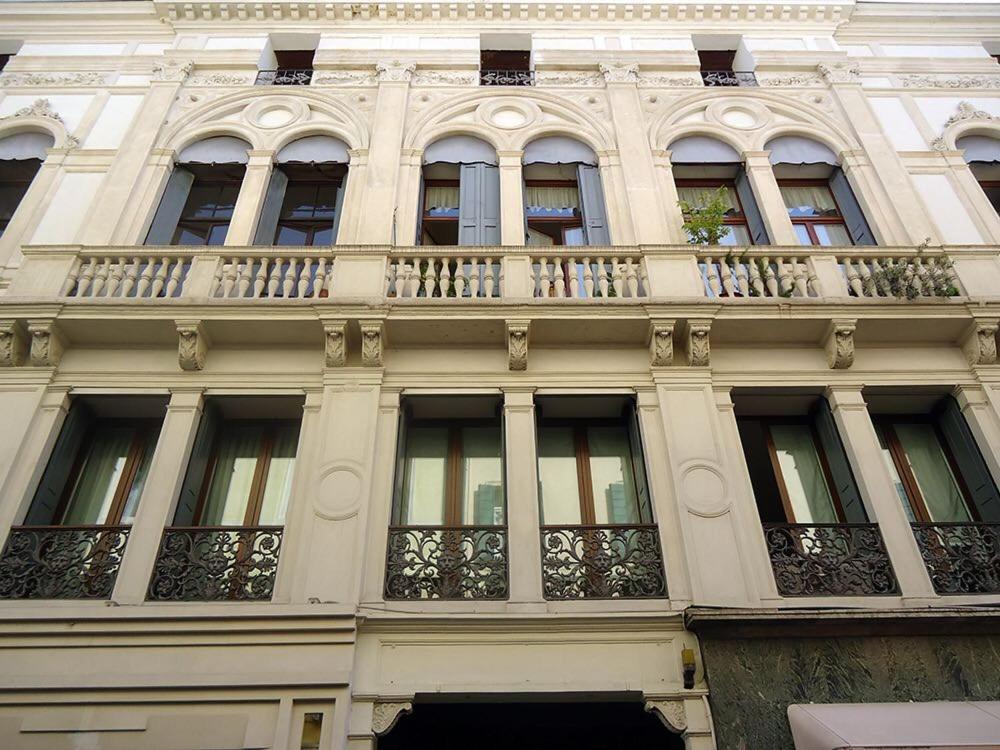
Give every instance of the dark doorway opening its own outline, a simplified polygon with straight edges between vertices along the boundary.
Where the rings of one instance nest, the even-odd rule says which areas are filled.
[[[391,731],[377,741],[378,750],[543,750],[681,750],[685,744],[680,736],[670,732],[656,715],[646,711],[641,700],[614,702],[422,702],[417,698],[411,714],[402,716]]]

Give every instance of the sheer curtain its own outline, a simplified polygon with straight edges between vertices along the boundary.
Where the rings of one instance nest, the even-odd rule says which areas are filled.
[[[288,425],[280,428],[275,436],[265,484],[260,519],[260,525],[283,525],[287,509],[294,472],[296,454],[298,425]]]
[[[806,425],[771,425],[771,434],[778,461],[795,518],[794,523],[813,524],[838,523],[832,498],[815,445],[810,428]]]
[[[463,513],[461,521],[466,524],[483,525],[499,525],[504,523],[503,487],[500,430],[498,426],[479,426],[462,428],[463,453],[461,471],[461,484]]]
[[[425,200],[424,206],[427,211],[446,209],[457,209],[460,205],[460,192],[458,186],[426,186],[424,190]]]
[[[400,522],[405,525],[439,525],[444,523],[445,503],[446,468],[449,440],[447,427],[415,427],[411,426],[408,430],[404,472],[404,482]]]
[[[234,422],[225,425],[217,450],[217,456],[207,497],[199,525],[243,526],[245,522],[245,515],[261,445],[262,429],[259,425],[242,425]]]
[[[677,190],[679,199],[687,203],[696,208],[704,205],[713,199],[718,187],[704,187],[678,186]],[[739,214],[739,205],[736,199],[733,188],[726,186],[724,197],[728,209],[726,214]]]
[[[919,423],[896,423],[894,427],[920,491],[931,520],[938,522],[967,521],[971,519],[963,497],[932,425]]]
[[[536,186],[526,185],[525,203],[529,209],[578,209],[580,205],[578,188],[574,186]]]
[[[837,215],[836,204],[830,191],[827,187],[818,185],[810,186],[795,186],[781,185],[780,190],[789,214],[793,217],[820,216]]]
[[[576,455],[572,427],[545,426],[538,430],[538,472],[540,501],[544,525],[581,524],[581,518]]]
[[[125,465],[135,431],[128,427],[110,427],[101,430],[92,436],[90,445],[61,524],[67,525],[91,525],[105,523]]]
[[[595,509],[595,519],[598,524],[633,524],[639,522],[636,493],[631,466],[631,454],[628,436],[623,427],[609,426],[605,427],[592,427],[587,430],[590,456],[590,468]]]

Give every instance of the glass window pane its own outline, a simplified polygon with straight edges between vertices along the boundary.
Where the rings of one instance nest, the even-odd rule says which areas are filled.
[[[220,191],[219,186],[211,183],[200,183],[196,181],[190,190],[182,215],[186,218],[211,218],[215,212]]]
[[[538,186],[526,185],[525,190],[525,200],[526,210],[529,216],[536,217],[568,218],[579,215],[580,201],[578,187],[574,185],[550,186]]]
[[[139,500],[143,491],[156,444],[157,435],[155,430],[148,438],[142,450],[142,454],[123,509],[121,521],[124,524],[131,524],[134,520]]]
[[[933,426],[929,424],[898,422],[893,425],[897,436],[904,450],[908,464],[915,478],[931,520],[942,522],[971,520],[961,492]]]
[[[790,499],[795,523],[838,523],[838,518],[810,428],[806,425],[782,425],[776,424],[769,427],[783,480]]]
[[[892,456],[884,430],[881,425],[876,425],[876,432],[878,436],[884,460],[892,478],[899,498],[903,506],[908,519],[911,523],[917,521],[911,502]]]
[[[281,218],[312,218],[317,196],[317,188],[315,184],[290,182],[286,188],[281,214]]]
[[[448,428],[443,427],[412,427],[408,429],[404,471],[403,493],[399,522],[404,525],[440,525],[445,523],[445,500],[447,459],[449,444]]]
[[[215,462],[203,512],[200,521],[200,526],[224,525],[243,526],[251,488],[261,448],[263,429],[260,425],[252,423],[228,422],[223,424],[217,446]]]
[[[741,214],[738,200],[733,187],[729,185],[717,185],[715,186],[677,186],[679,201],[684,201],[694,208],[706,205],[713,200],[719,187],[725,187],[724,198],[728,207],[726,216],[737,216]]]
[[[835,201],[828,187],[824,185],[804,186],[798,186],[780,185],[780,190],[790,217],[832,217],[838,215]]]
[[[208,240],[206,244],[212,246],[219,246],[224,245],[228,230],[228,223],[226,224],[216,224],[211,227],[208,233]]]
[[[179,223],[175,236],[174,244],[181,245],[205,245],[208,231],[209,228],[205,225],[196,224],[188,225],[180,225]]]
[[[727,233],[718,244],[727,246],[744,245],[748,245],[752,244],[747,227],[742,225],[726,225]]]
[[[576,454],[572,427],[546,427],[538,429],[538,459],[539,489],[543,523],[551,525],[581,523],[580,505]]]
[[[836,224],[814,224],[813,227],[821,246],[852,246],[853,242],[844,225]]]
[[[581,227],[577,227],[573,228],[564,229],[563,238],[563,243],[567,246],[582,246],[587,244],[583,228]]]
[[[590,456],[590,467],[592,490],[595,506],[595,519],[598,524],[630,524],[639,523],[638,507],[633,473],[631,451],[628,436],[624,426],[589,427],[587,431]]]
[[[812,241],[806,226],[802,224],[792,224],[797,238],[800,245],[811,245]]]
[[[217,201],[213,215],[216,218],[231,218],[240,189],[240,184],[234,183],[222,183],[219,187]]]
[[[473,525],[502,525],[504,521],[504,497],[501,452],[501,429],[497,426],[466,427],[461,430],[462,446],[461,485],[462,523]]]
[[[334,241],[332,222],[329,226],[324,228],[315,230],[313,236],[311,244],[317,246],[332,245]]]
[[[275,431],[268,471],[265,483],[259,523],[263,525],[283,525],[289,500],[295,462],[298,436],[298,424],[286,424]]]
[[[286,246],[301,246],[306,244],[308,236],[307,230],[296,226],[279,225],[275,245]]]
[[[121,478],[136,430],[129,426],[102,425],[91,435],[76,482],[71,493],[68,505],[62,521],[66,525],[88,525],[104,523],[107,519],[115,493]]]

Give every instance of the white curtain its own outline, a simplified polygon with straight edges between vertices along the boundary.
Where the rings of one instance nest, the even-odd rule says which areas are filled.
[[[791,216],[830,215],[836,215],[836,205],[829,189],[824,186],[783,186],[780,189],[786,206]]]
[[[794,523],[813,524],[834,523],[838,521],[832,499],[809,426],[790,424],[786,425],[774,424],[770,429],[783,480],[787,490],[794,515]]]
[[[961,492],[957,484],[933,427],[923,423],[895,423],[894,427],[916,481],[931,519],[936,522],[965,521],[971,520]]]
[[[527,185],[526,190],[525,203],[530,208],[555,209],[576,209],[580,208],[579,192],[576,186],[533,186]]]
[[[199,524],[205,526],[221,525],[232,526],[243,526],[248,502],[261,444],[261,428],[256,425],[241,425],[235,422],[225,425],[217,450],[217,457],[205,506]]]
[[[89,525],[105,523],[126,462],[134,431],[127,427],[113,427],[97,433],[92,439],[87,455],[72,493],[62,524],[67,525]]]
[[[425,199],[425,210],[440,209],[444,208],[457,209],[460,204],[460,194],[458,186],[427,186],[424,191]]]
[[[717,188],[715,187],[700,187],[678,186],[678,195],[680,200],[686,202],[696,208],[701,207],[708,203],[713,198]],[[726,186],[724,198],[728,209],[726,214],[739,214],[739,209],[734,190],[730,187]]]
[[[290,425],[279,429],[274,439],[264,490],[260,520],[260,525],[283,525],[289,500],[295,462],[297,443],[297,425]]]

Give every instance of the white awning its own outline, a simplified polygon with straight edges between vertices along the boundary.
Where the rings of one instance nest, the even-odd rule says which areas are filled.
[[[46,151],[54,145],[54,139],[51,134],[36,132],[22,132],[0,139],[0,160],[24,160],[33,159],[44,160],[46,156]]]
[[[956,140],[956,148],[964,151],[964,157],[967,163],[993,163],[1000,162],[1000,140],[989,136],[977,135],[970,135]]]
[[[178,157],[178,162],[182,164],[246,164],[248,160],[248,151],[251,147],[249,143],[239,138],[228,136],[217,136],[198,141],[182,150]]]
[[[296,140],[288,144],[277,153],[276,158],[277,163],[348,163],[350,159],[347,146],[342,140],[328,136],[308,136]]]
[[[594,166],[598,164],[597,156],[589,146],[575,139],[563,136],[551,136],[537,139],[527,144],[524,150],[523,161],[524,165],[539,163],[550,164],[585,164]]]
[[[811,139],[799,136],[783,136],[772,139],[763,147],[770,152],[770,164],[828,164],[832,166],[837,166],[838,162],[836,154],[824,144]]]
[[[425,150],[423,160],[425,164],[443,163],[458,164],[466,164],[483,163],[496,166],[498,162],[495,150],[490,144],[473,136],[457,135],[444,138],[429,145]]]
[[[978,750],[1000,750],[1000,702],[867,703],[863,704],[802,704],[789,706],[788,715],[796,750],[884,750],[890,748],[938,748],[952,750],[971,748]]]
[[[670,158],[672,164],[708,164],[715,163],[730,164],[742,162],[742,157],[734,148],[717,139],[706,136],[689,136],[678,139],[669,145],[668,149],[671,153]]]

